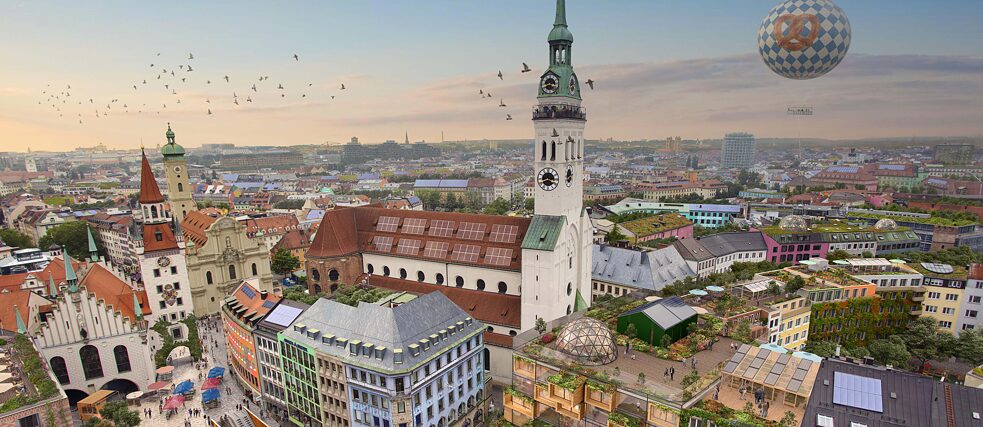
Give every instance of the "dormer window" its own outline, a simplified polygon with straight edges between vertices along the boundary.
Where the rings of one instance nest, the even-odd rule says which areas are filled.
[[[156,230],[154,233],[155,240],[158,242],[164,241],[163,240],[163,234],[160,230]]]

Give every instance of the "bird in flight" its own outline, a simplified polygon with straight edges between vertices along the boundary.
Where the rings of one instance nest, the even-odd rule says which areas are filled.
[[[251,89],[255,92],[257,92],[257,89],[255,84],[253,84]]]
[[[210,103],[210,100],[208,99],[206,99],[206,103]]]
[[[311,87],[312,85],[312,83],[309,83],[308,87]]]
[[[500,100],[499,108],[500,107],[506,107],[506,105],[503,100]]]
[[[194,57],[192,53],[189,53],[189,58],[187,59],[191,60],[195,58]]]
[[[206,84],[210,84],[210,80],[206,80]]]
[[[226,76],[224,76],[224,78],[228,84],[229,81],[229,78],[226,74]]]
[[[183,69],[182,70],[184,69],[184,65],[182,64],[183,65],[179,65],[179,69]]]
[[[484,94],[483,89],[479,89],[479,94],[482,95],[482,98]]]
[[[135,85],[133,85],[133,89],[136,90],[137,88],[137,86]]]
[[[181,78],[182,82],[186,82],[186,78]]]
[[[208,115],[212,115],[212,111],[209,109],[208,108],[207,113]]]
[[[299,61],[299,56],[296,54],[294,54],[293,57],[295,60],[295,61]]]
[[[500,80],[504,80],[503,77],[503,75],[501,71],[499,71],[497,75]]]
[[[235,105],[239,105],[238,99],[235,99],[234,102]]]
[[[507,114],[506,120],[513,120],[511,115],[509,114]]]
[[[345,90],[346,88],[344,84],[342,83],[340,88],[341,90]]]
[[[147,84],[146,80],[144,79],[142,83],[143,84]]]
[[[246,102],[252,102],[251,97],[247,96]]]
[[[187,71],[190,72],[194,70],[192,68],[189,64],[187,67]]]
[[[280,85],[279,83],[278,88],[278,89],[283,90],[284,88],[281,83]]]
[[[523,73],[530,72],[531,70],[527,64],[523,62],[522,65],[523,65],[523,69],[520,71]]]
[[[306,94],[302,94],[302,98],[306,98]]]
[[[559,135],[556,129],[554,128],[553,127],[552,136],[553,137],[559,137]]]
[[[150,67],[154,67],[154,64],[152,63],[151,62]]]
[[[594,88],[594,81],[592,79],[588,79],[586,82],[592,91]]]
[[[165,89],[169,89],[169,85],[167,84],[163,85],[165,86]]]

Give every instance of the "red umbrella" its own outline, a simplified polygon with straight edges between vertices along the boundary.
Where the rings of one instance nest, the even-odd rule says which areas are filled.
[[[175,395],[168,398],[165,402],[163,409],[169,410],[173,409],[177,409],[183,406],[185,400],[183,396],[179,395]]]
[[[202,390],[206,390],[215,388],[219,388],[221,381],[219,378],[207,378],[202,384],[201,388]]]
[[[148,388],[151,391],[162,389],[168,386],[170,382],[168,381],[159,381],[149,385]]]

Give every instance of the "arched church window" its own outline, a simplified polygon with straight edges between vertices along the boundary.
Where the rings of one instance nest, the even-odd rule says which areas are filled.
[[[177,185],[178,192],[183,192],[183,183],[180,183],[180,181]]]
[[[499,282],[498,283],[498,292],[501,293],[507,293],[508,288],[507,284],[503,281]]]
[[[236,270],[235,265],[229,265],[228,267],[229,273],[229,277],[233,280],[237,278],[236,274]]]
[[[158,216],[158,212],[157,207],[158,206],[154,205],[152,206],[151,207],[151,217],[152,219],[156,219]]]
[[[210,271],[206,271],[206,275],[205,276],[206,280],[206,284],[213,284],[213,277],[211,272]]]
[[[567,291],[568,292],[566,292],[568,296],[571,295],[572,291],[572,282],[568,282]]]
[[[114,355],[116,363],[118,373],[122,373],[131,371],[131,366],[130,361],[128,355],[128,351],[126,347],[122,345],[119,345],[114,348]]]
[[[441,285],[444,283],[444,277],[441,273],[437,273],[435,277],[436,284]]]
[[[98,349],[92,345],[86,345],[79,350],[80,361],[83,367],[84,379],[89,380],[104,377],[102,366]]]
[[[457,287],[463,287],[465,282],[464,278],[461,276],[457,276],[455,279],[455,283]]]
[[[257,265],[256,263],[252,263],[251,266],[251,272],[253,276],[259,275],[258,274],[258,270]]]
[[[339,272],[335,269],[331,269],[329,272],[329,277],[328,277],[330,281],[334,282],[338,280],[340,276]]]
[[[418,271],[418,273],[417,278],[419,282],[424,282],[426,278],[425,273],[421,271]]]
[[[542,151],[541,160],[546,160],[547,150],[547,145],[546,141],[543,141],[542,144]]]
[[[320,274],[318,270],[316,269],[312,269],[311,272],[311,276],[314,281],[319,281],[320,279]]]
[[[386,277],[390,276],[391,272],[390,268],[388,266],[384,266],[383,269],[383,275]]]
[[[405,268],[400,268],[399,272],[400,274],[400,279],[406,279],[407,277],[407,272]]]
[[[52,358],[51,357],[49,364],[51,368],[53,373],[56,377],[60,384],[65,385],[70,382],[70,377],[67,369],[67,365],[63,357],[57,356]]]
[[[551,161],[556,159],[556,142],[554,141],[552,142],[551,143],[551,152],[550,159]]]
[[[484,290],[485,288],[485,283],[483,279],[478,279],[477,282],[477,289],[480,290]]]
[[[367,263],[367,273],[369,274],[373,274],[374,272],[374,268],[373,264],[369,263],[368,265]]]

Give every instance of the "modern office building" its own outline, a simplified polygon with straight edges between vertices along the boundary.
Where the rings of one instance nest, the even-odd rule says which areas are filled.
[[[322,298],[295,319],[288,328],[278,334],[289,420],[295,425],[362,426],[388,427],[478,425],[483,419],[486,377],[483,360],[486,356],[482,336],[485,326],[471,317],[440,292],[434,292],[393,307],[364,303],[353,307]]]
[[[736,132],[726,134],[724,140],[721,151],[721,168],[728,169],[749,169],[755,164],[756,142],[754,137],[751,133]]]
[[[623,214],[640,212],[651,213],[676,212],[684,216],[695,224],[705,228],[717,228],[729,223],[735,218],[739,217],[742,210],[740,205],[705,204],[671,203],[654,202],[642,199],[626,198],[613,205],[602,206],[606,211],[615,214]]]
[[[243,281],[223,302],[220,313],[225,333],[228,361],[231,372],[237,381],[245,390],[245,394],[255,402],[259,402],[261,394],[261,383],[260,370],[255,341],[253,334],[257,325],[279,302],[281,298],[257,287],[258,279]]]
[[[280,349],[277,334],[290,326],[298,316],[307,309],[310,305],[287,299],[282,299],[262,320],[257,323],[253,331],[257,359],[259,367],[260,384],[263,401],[263,407],[269,412],[276,414],[282,419],[286,419],[287,411],[281,366],[281,360]]]

